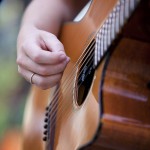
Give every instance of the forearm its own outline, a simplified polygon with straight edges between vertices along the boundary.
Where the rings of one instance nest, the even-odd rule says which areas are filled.
[[[88,0],[48,0],[33,0],[28,7],[25,12],[24,15],[22,22],[22,27],[27,26],[32,26],[37,28],[43,30],[50,32],[54,34],[58,34],[58,32],[62,23],[65,21],[72,20],[77,13],[85,4]]]
[[[62,2],[61,0],[35,0],[31,2],[31,3],[26,10],[24,14],[24,16],[22,22],[22,26],[20,27],[25,27],[29,26],[38,28],[38,29],[47,31],[51,32],[55,34],[57,34],[59,28],[61,24],[67,15],[66,16],[68,10],[64,8],[65,6]]]

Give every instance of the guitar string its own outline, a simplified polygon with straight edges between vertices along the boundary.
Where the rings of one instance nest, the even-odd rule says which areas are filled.
[[[52,112],[50,116],[50,120],[51,120],[51,116],[53,116],[57,113],[55,112],[56,108],[55,110],[56,105],[59,109],[60,110],[59,106],[60,108],[59,104],[60,105],[59,103],[58,107],[57,104],[59,102],[56,101],[59,96],[59,100],[60,99],[59,95],[61,94],[58,95],[56,95],[55,96],[52,101],[52,102],[56,102],[51,106],[53,106],[51,110],[50,111]],[[71,82],[73,81],[71,80],[70,80]],[[72,75],[71,77],[73,78]],[[69,83],[68,85],[70,85]],[[56,93],[58,94],[58,92]],[[92,45],[93,45],[93,44],[92,43]],[[87,52],[88,52],[88,51],[87,50]],[[90,53],[89,52],[89,54],[90,54]],[[83,58],[84,58],[84,57],[83,56]],[[85,59],[85,61],[86,61],[86,60]],[[69,89],[70,89],[70,88],[69,87]],[[63,92],[64,92],[64,91],[63,90]],[[67,92],[68,92],[68,91],[67,90]],[[56,99],[55,100],[55,98],[56,98]]]
[[[51,120],[53,122],[52,118],[51,118]],[[51,127],[51,129],[54,127]],[[54,113],[55,114],[55,113]],[[53,117],[53,116],[52,117]]]
[[[91,126],[92,128],[92,123]],[[68,115],[69,115],[69,114],[68,113]]]
[[[98,30],[99,32],[99,29]],[[85,50],[86,50],[86,49],[85,48]],[[88,52],[88,51],[87,50],[87,52]],[[83,52],[83,54],[84,54],[84,53]],[[76,67],[76,66],[75,65],[75,67]]]
[[[50,129],[50,133],[51,131],[55,126],[55,122],[53,124],[53,120],[54,122],[56,118],[57,113],[58,115],[61,110],[63,113],[64,109],[68,108],[67,107],[61,107],[57,109],[57,112],[51,112],[53,113],[52,117],[50,114],[49,118],[50,116],[50,122],[51,124]],[[63,101],[59,101],[59,105],[61,106],[61,102]],[[57,119],[60,118],[60,114],[57,118]],[[70,104],[69,102],[67,106],[71,105]],[[89,54],[91,57],[91,58],[93,57]],[[63,110],[61,109],[63,108]],[[67,90],[67,92],[68,92],[68,91]],[[70,102],[71,102],[71,101],[70,100]],[[55,108],[55,110],[56,110],[56,109]]]
[[[70,81],[69,79],[70,83],[68,83],[68,86],[70,86],[72,81],[72,77],[74,80],[75,75],[75,73],[73,77],[72,75]],[[84,60],[82,65],[80,66],[81,67],[77,66],[79,70],[80,69],[83,67],[83,64],[86,64],[85,63],[86,59],[84,57],[85,60]],[[65,86],[65,88],[61,89],[64,91],[62,91],[64,94],[67,89],[68,88],[70,89],[70,87],[67,87]],[[55,109],[55,106],[52,102],[53,105],[53,109]],[[91,55],[92,50],[91,52],[87,55]],[[81,75],[82,74],[78,74],[78,76],[77,77]],[[54,99],[51,101],[54,102]],[[60,95],[56,95],[54,96],[58,96]],[[55,97],[53,98],[57,98],[59,97]],[[88,58],[87,57],[87,59],[88,59]],[[88,61],[87,60],[87,62],[88,62]],[[82,73],[82,70],[81,71]],[[63,84],[62,85],[64,86]],[[58,94],[58,93],[57,92],[57,94]]]
[[[89,52],[89,55],[91,55],[91,57],[90,58],[87,58],[89,60],[87,61],[87,65],[89,63],[89,61],[91,61],[91,58],[93,58],[93,55],[90,54]],[[77,75],[77,78],[82,74],[80,73]],[[55,109],[56,105],[53,105],[53,109]],[[71,83],[74,78],[74,76],[72,76],[72,80],[71,80]],[[64,90],[63,93],[65,94],[65,92],[68,92],[68,90],[67,91]],[[68,84],[68,86],[73,86],[71,84]],[[81,67],[79,67],[79,70],[80,70],[80,68],[82,68],[83,65]],[[79,79],[79,82],[81,78]],[[68,87],[70,89],[70,87]],[[59,97],[59,98],[61,98]],[[82,71],[81,71],[82,72]],[[81,77],[82,77],[82,76]],[[61,96],[61,95],[60,95]],[[57,106],[58,107],[58,106]],[[52,111],[53,111],[53,110]]]
[[[91,129],[93,127],[93,124],[91,123],[89,129]],[[98,126],[97,129],[94,131],[97,132]],[[67,117],[70,118],[72,116],[70,115],[70,117]],[[132,3],[132,0],[131,1],[129,0]],[[94,136],[96,136],[94,135]],[[135,5],[135,4],[134,5]],[[135,7],[135,6],[134,6]],[[68,115],[69,115],[69,114]],[[99,122],[100,122],[100,121]]]
[[[64,83],[63,87],[64,85],[65,87],[64,91],[65,90],[67,90],[66,87],[67,89],[66,85],[67,86],[66,84],[70,85],[70,82],[72,82],[71,77],[72,79],[72,75],[75,73],[73,72],[74,71],[76,71],[76,70],[78,66],[76,65],[80,62],[79,61],[74,65],[73,70],[69,70],[67,73],[65,73],[71,75],[68,77],[69,76],[66,77],[68,81]],[[60,89],[58,89],[54,94],[53,98],[52,99],[51,103],[54,107],[53,103],[56,102],[54,100],[55,96],[59,96],[57,95]],[[81,61],[83,61],[83,59],[85,59],[84,55],[83,58],[81,54],[82,59],[81,57]],[[91,43],[93,44],[89,47],[91,48],[92,47],[94,43]],[[88,51],[86,51],[85,56],[87,55]],[[68,73],[69,71],[72,71],[72,72],[70,73]],[[82,62],[84,63],[86,61]],[[66,81],[66,80],[65,79],[65,81]],[[68,82],[69,82],[69,83],[68,84]]]
[[[76,66],[76,64],[75,65],[73,68],[77,69],[75,68]],[[85,49],[83,53],[84,55],[84,53],[86,49]],[[98,28],[98,30],[97,33],[99,30]],[[87,45],[87,47],[88,47],[88,46]],[[87,50],[87,52],[88,52],[88,51]],[[82,56],[81,55],[81,57],[82,57]],[[77,61],[77,63],[78,63],[78,62]],[[74,72],[73,71],[73,73],[74,73]],[[57,92],[56,93],[57,95]]]
[[[65,115],[64,113],[65,116],[64,117],[68,118],[69,120],[71,116],[68,117],[69,113]],[[67,112],[66,111],[66,113],[67,113]],[[92,126],[92,125],[91,124],[91,126]]]
[[[107,20],[106,18],[105,20]],[[98,30],[99,32],[99,29]],[[88,48],[88,45],[87,46]],[[85,50],[86,50],[86,49],[85,48]]]
[[[57,93],[56,91],[56,96],[58,96]],[[52,102],[54,102],[53,100]],[[98,28],[98,30],[99,30],[99,29]],[[88,50],[87,51],[88,53]],[[73,71],[73,73],[74,73],[74,72]],[[71,75],[71,77],[72,77],[72,76]],[[69,80],[70,80],[70,79],[69,78]]]
[[[68,87],[69,86],[70,86],[72,81],[75,77],[75,73],[74,76],[71,76],[70,83],[69,82],[66,88],[66,85],[65,88],[62,88],[62,93],[65,93],[67,89],[68,88],[70,89],[70,87]],[[79,67],[78,68],[79,70],[84,66],[82,65]],[[53,107],[54,110],[56,106],[54,102]],[[82,75],[81,74],[81,73],[77,75],[77,79],[78,77],[78,76]],[[90,52],[88,55],[90,55],[92,53]],[[84,64],[85,62],[87,60],[84,60]],[[60,95],[55,95],[58,96]],[[92,57],[91,56],[91,58],[92,58]],[[88,58],[87,57],[87,59],[88,59]],[[82,70],[81,71],[82,73]],[[55,97],[54,96],[54,98],[55,98]],[[56,98],[57,98],[57,97],[56,96]],[[59,96],[59,98],[60,98],[60,97]],[[53,101],[54,101],[54,100],[53,99]],[[58,107],[58,106],[57,105],[57,107]],[[52,109],[52,111],[53,111],[53,110]]]
[[[52,103],[52,105],[54,107],[50,108],[51,110],[50,111],[54,113],[51,113],[51,115],[50,118],[52,118],[51,116],[55,115],[56,112],[55,112],[55,108],[56,106],[59,108],[59,106],[57,106],[57,104],[58,102],[56,100],[58,98],[59,95],[57,95],[58,94],[58,91],[55,94],[55,97],[54,97],[52,102],[54,102],[54,104]],[[70,85],[69,83],[68,85]],[[92,46],[93,44],[91,45]],[[72,81],[72,80],[69,80]],[[55,98],[57,98],[55,99]],[[57,93],[57,94],[56,94]],[[50,113],[50,112],[49,112]],[[51,120],[52,120],[52,119]]]
[[[50,131],[54,129],[53,128],[55,127],[55,122],[53,122],[56,118],[57,116],[58,121],[63,113],[63,118],[66,116],[64,112],[68,107],[68,106],[72,106],[73,105],[69,105],[73,103],[72,101],[66,101],[68,102],[66,106],[65,104],[65,107],[61,107],[57,108],[57,112],[54,113],[53,111],[53,116],[51,117],[50,115],[50,120],[51,126],[50,127]],[[61,101],[59,101],[59,106],[62,106],[62,101],[63,103],[64,99],[63,97]],[[66,93],[70,94],[68,95],[72,94],[72,91],[70,91]],[[78,84],[78,89],[82,84],[82,82],[79,86]],[[91,64],[94,62],[92,61],[89,63]],[[76,88],[74,87],[72,90],[73,90]],[[59,114],[59,116],[56,115]],[[91,57],[92,59],[92,56]],[[67,111],[66,112],[67,114]]]
[[[123,1],[124,1],[125,0],[123,0]]]

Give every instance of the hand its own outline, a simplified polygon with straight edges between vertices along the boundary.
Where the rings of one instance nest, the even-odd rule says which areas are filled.
[[[18,37],[17,53],[17,57],[18,71],[27,81],[31,82],[36,85],[43,89],[47,89],[54,86],[55,85],[59,82],[62,76],[64,70],[66,66],[69,61],[69,57],[66,56],[62,43],[58,40],[56,36],[48,32],[34,28],[31,30],[30,28],[30,32],[28,31],[21,31]],[[33,75],[32,77],[33,73],[35,73],[34,76]]]

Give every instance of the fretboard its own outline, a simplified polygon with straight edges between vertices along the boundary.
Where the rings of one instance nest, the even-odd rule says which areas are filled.
[[[118,0],[117,4],[116,5],[113,9],[112,11],[106,19],[96,35],[95,53],[94,62],[94,67],[97,67],[102,58],[105,54],[109,48],[112,43],[116,38],[119,33],[127,20],[128,20],[132,13],[135,9],[140,0]]]

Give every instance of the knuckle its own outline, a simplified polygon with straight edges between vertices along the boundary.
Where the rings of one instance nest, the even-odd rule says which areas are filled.
[[[37,63],[39,62],[41,57],[39,53],[37,52],[38,53],[34,53],[33,56],[33,61]]]
[[[41,67],[39,69],[39,73],[42,75],[46,75],[44,76],[49,75],[48,70],[46,67]]]
[[[24,57],[20,56],[16,59],[17,64],[22,66],[23,64],[23,58]]]
[[[42,37],[46,37],[48,39],[57,39],[56,35],[53,34],[45,31],[44,30],[41,34]]]
[[[38,83],[40,86],[44,86],[44,79],[41,77],[38,81]]]
[[[64,47],[62,43],[61,42],[57,42],[56,41],[55,46],[57,49],[57,50],[61,51],[64,50]]]

